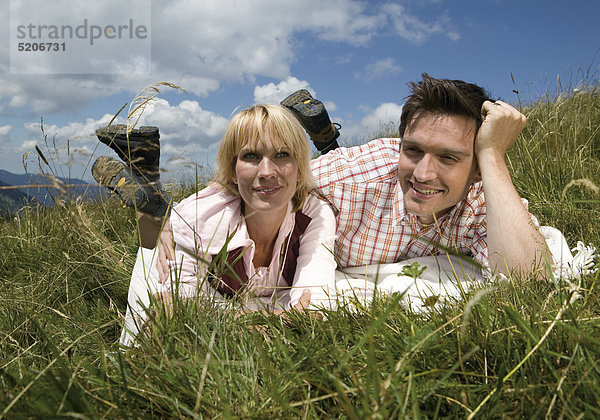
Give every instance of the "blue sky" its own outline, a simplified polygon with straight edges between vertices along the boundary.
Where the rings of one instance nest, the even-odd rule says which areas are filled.
[[[600,70],[600,32],[597,26],[600,2],[586,0],[562,1],[481,0],[477,1],[423,0],[383,1],[324,0],[201,0],[132,0],[115,12],[116,3],[104,2],[11,0],[0,9],[2,43],[0,49],[0,168],[23,174],[23,155],[30,171],[38,171],[34,146],[47,150],[39,127],[42,116],[50,148],[60,152],[52,159],[61,174],[69,173],[88,179],[90,163],[98,156],[113,153],[95,140],[94,130],[105,124],[144,87],[161,80],[179,84],[188,94],[166,88],[145,112],[140,123],[160,126],[165,176],[188,176],[196,165],[210,168],[218,141],[233,110],[259,102],[277,102],[296,89],[307,88],[324,102],[333,120],[342,123],[342,137],[352,144],[372,137],[385,122],[397,124],[408,81],[419,80],[422,71],[437,77],[462,79],[485,86],[493,96],[514,103],[518,98],[513,89],[519,90],[521,100],[533,99],[542,91],[555,91],[557,76],[566,88],[571,80],[580,81],[580,70]],[[32,54],[33,60],[16,69],[22,56],[14,55],[15,24],[32,21],[34,2],[37,15],[59,25],[86,19],[106,24],[135,17],[148,20],[147,51],[132,61],[137,45],[118,40],[87,47],[76,55],[50,55]],[[89,74],[63,74],[70,70],[80,72],[83,65]],[[105,74],[93,73],[99,59]]]

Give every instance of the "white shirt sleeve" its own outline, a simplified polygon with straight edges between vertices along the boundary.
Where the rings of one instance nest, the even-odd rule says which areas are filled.
[[[175,293],[184,298],[189,298],[205,293],[210,289],[206,277],[207,268],[210,262],[210,257],[206,258],[191,250],[187,250],[176,243],[175,252],[175,260],[169,262],[170,270],[169,280],[164,285],[165,290]],[[198,284],[200,278],[202,284]]]
[[[299,254],[294,279],[290,293],[290,307],[296,305],[304,289],[309,289],[311,293],[310,309],[331,308],[331,304],[335,298],[335,274],[336,264],[333,251],[336,229],[336,219],[332,209],[328,203],[312,195],[309,195],[302,211],[312,219],[306,230],[300,238]]]

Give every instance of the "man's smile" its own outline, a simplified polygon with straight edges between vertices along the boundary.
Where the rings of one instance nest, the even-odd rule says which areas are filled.
[[[431,196],[435,194],[443,192],[443,189],[432,188],[428,186],[422,185],[415,185],[415,183],[409,181],[409,184],[414,191],[420,195]]]

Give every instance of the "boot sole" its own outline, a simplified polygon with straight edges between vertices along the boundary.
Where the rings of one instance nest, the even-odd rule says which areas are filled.
[[[141,186],[137,185],[135,181],[132,179],[132,175],[128,168],[122,163],[110,157],[100,156],[92,166],[92,174],[98,183],[116,193],[119,197],[127,206],[132,207],[136,206],[143,207],[148,200],[147,195]]]

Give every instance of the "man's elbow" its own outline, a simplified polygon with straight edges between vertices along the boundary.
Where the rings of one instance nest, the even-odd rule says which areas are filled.
[[[544,250],[538,250],[532,255],[525,257],[509,260],[497,254],[490,256],[490,267],[491,271],[500,273],[509,278],[519,277],[523,279],[548,280],[550,278],[553,261],[551,253],[547,248]]]

